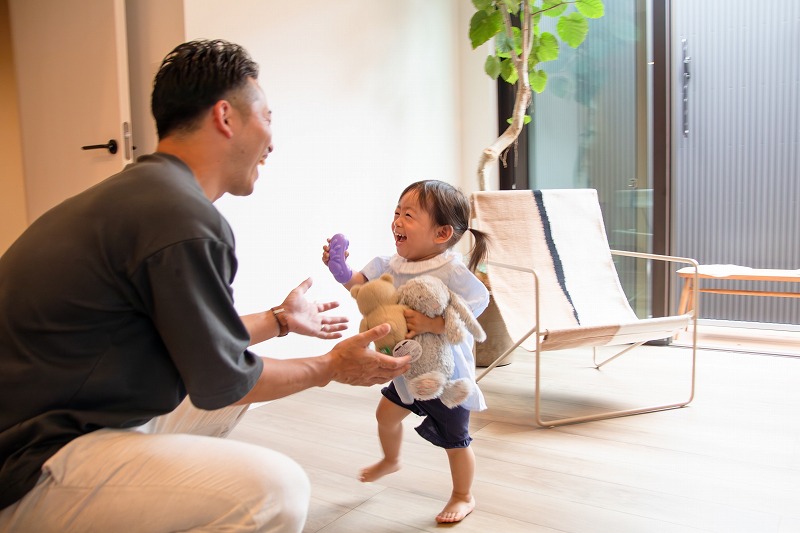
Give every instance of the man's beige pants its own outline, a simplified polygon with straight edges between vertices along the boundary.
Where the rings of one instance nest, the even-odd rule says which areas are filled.
[[[260,532],[299,532],[303,529],[310,497],[310,485],[306,474],[294,461],[284,455],[262,447],[224,438],[247,411],[247,406],[230,407],[214,411],[203,411],[193,407],[187,398],[174,412],[154,419],[144,426],[130,430],[100,430],[83,436],[69,443],[44,464],[39,482],[23,499],[0,512],[0,532],[82,532],[137,532],[158,533],[191,531]]]

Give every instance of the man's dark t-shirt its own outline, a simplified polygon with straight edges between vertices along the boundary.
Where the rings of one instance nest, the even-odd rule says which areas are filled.
[[[70,440],[96,429],[133,427],[174,409],[188,393],[196,406],[206,409],[222,408],[242,398],[253,386],[261,370],[261,360],[246,349],[250,338],[234,307],[231,286],[236,270],[233,235],[229,225],[204,194],[188,167],[175,157],[158,153],[143,157],[118,174],[53,208],[36,220],[0,259],[0,510],[20,498],[36,484],[43,463]]]

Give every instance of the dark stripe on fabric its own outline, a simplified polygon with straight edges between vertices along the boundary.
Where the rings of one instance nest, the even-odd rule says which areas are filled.
[[[546,243],[551,256],[558,283],[562,290],[573,311],[573,315],[580,326],[580,319],[578,313],[567,289],[563,267],[552,234],[549,217],[546,211],[541,190],[532,191],[543,227]]]

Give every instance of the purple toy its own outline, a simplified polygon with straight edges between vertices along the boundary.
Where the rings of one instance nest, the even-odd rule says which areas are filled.
[[[328,267],[338,283],[346,283],[352,278],[352,271],[346,263],[346,251],[349,245],[348,239],[342,234],[336,234],[331,239],[329,245],[329,256]]]

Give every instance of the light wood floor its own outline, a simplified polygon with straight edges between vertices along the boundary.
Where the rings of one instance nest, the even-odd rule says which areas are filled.
[[[454,527],[461,533],[557,532],[800,532],[800,358],[723,351],[718,348],[698,351],[695,400],[686,408],[544,430],[533,425],[533,356],[521,350],[510,365],[496,369],[480,382],[490,409],[473,415],[471,428],[478,467],[474,487],[477,509],[459,525],[437,527],[434,518],[450,494],[450,477],[445,453],[418,437],[413,428],[419,421],[409,416],[404,437],[404,469],[374,483],[364,484],[355,479],[359,468],[375,461],[380,455],[373,416],[380,390],[332,384],[252,409],[231,436],[288,453],[307,470],[314,488],[306,532],[347,533],[415,532]],[[591,412],[597,405],[615,406],[687,398],[690,350],[679,347],[643,347],[644,352],[622,357],[600,371],[590,368],[591,352],[567,351],[547,356],[542,367],[544,415]],[[798,353],[800,344],[790,338],[783,351]],[[625,382],[636,383],[631,392],[624,389]],[[750,341],[757,346],[758,332]]]

